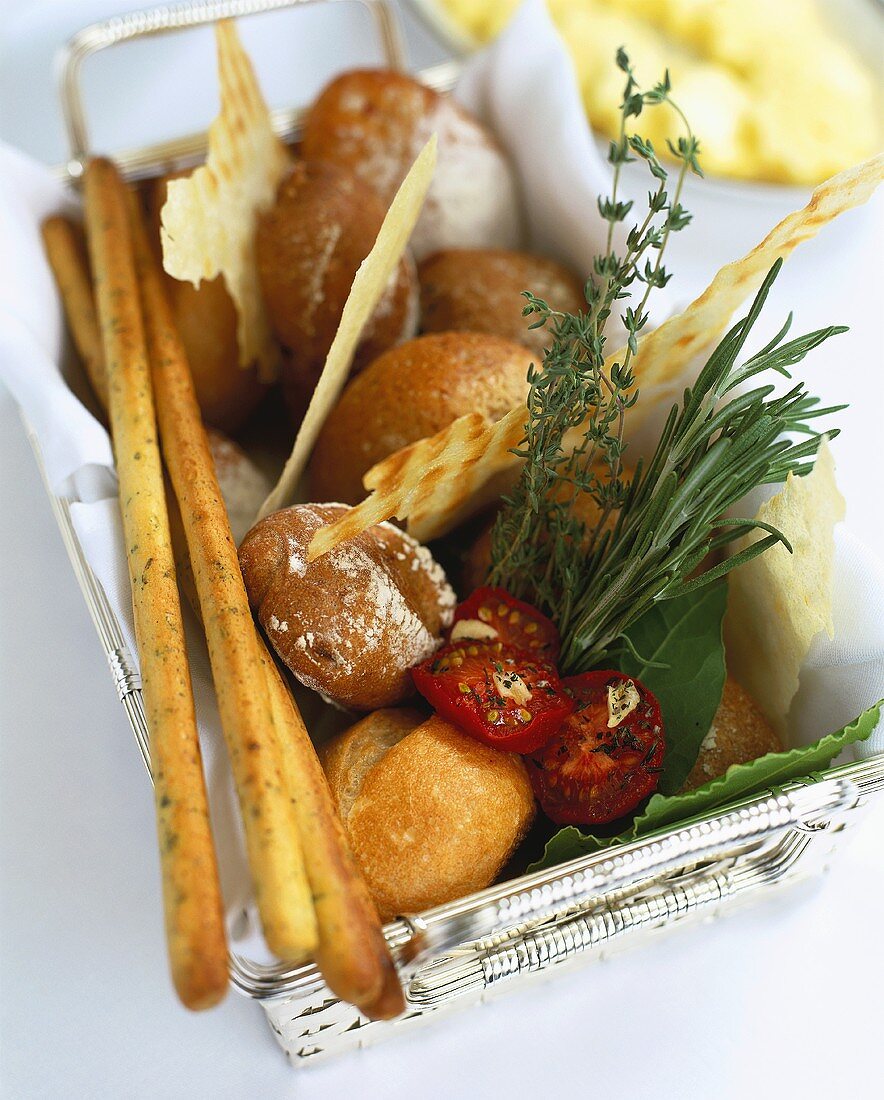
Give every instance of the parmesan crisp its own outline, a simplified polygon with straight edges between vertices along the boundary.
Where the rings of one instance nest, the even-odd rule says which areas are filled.
[[[169,181],[160,219],[164,268],[171,277],[198,285],[221,274],[236,308],[240,367],[246,368],[257,361],[262,379],[269,380],[276,374],[278,353],[264,308],[256,263],[255,238],[258,216],[274,202],[277,189],[291,162],[288,151],[273,131],[270,116],[252,66],[230,19],[215,24],[221,109],[208,131],[207,161],[187,178]]]
[[[509,452],[523,440],[526,411],[523,405],[490,426],[474,413],[464,416],[430,439],[421,440],[385,459],[368,472],[363,482],[371,494],[351,512],[315,535],[309,551],[312,559],[380,521],[394,517],[408,521],[407,530],[422,542],[445,534],[494,496],[494,489],[516,474],[521,461]],[[642,398],[627,414],[627,428],[630,435],[655,408],[656,403],[676,397],[681,389],[695,380],[685,373],[694,358],[720,336],[734,313],[759,287],[776,259],[788,257],[801,242],[813,238],[822,227],[846,211],[867,201],[884,177],[884,154],[835,176],[818,187],[805,207],[787,216],[748,254],[722,268],[705,292],[684,311],[641,339],[633,366]],[[607,367],[623,359],[625,348],[606,358]]]
[[[832,454],[823,440],[812,472],[801,479],[790,474],[782,490],[761,506],[755,518],[779,529],[793,546],[792,554],[780,543],[732,572],[730,576],[727,617],[725,622],[726,654],[729,673],[756,699],[779,734],[785,734],[788,711],[799,686],[799,671],[815,636],[824,629],[832,637],[832,592],[834,568],[834,525],[844,517],[845,504],[836,484]],[[749,535],[734,546],[734,554],[766,535],[763,531]]]

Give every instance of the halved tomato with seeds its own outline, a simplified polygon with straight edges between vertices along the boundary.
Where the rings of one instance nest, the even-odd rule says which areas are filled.
[[[450,635],[451,642],[474,641],[498,641],[522,651],[554,661],[558,656],[560,645],[559,633],[553,622],[533,606],[517,599],[500,587],[481,587],[457,607]]]
[[[557,824],[602,824],[625,816],[658,787],[666,742],[658,700],[637,680],[617,671],[598,671],[564,679],[562,683],[577,705],[555,736],[527,761],[535,794],[544,812]]]
[[[574,702],[564,691],[554,666],[549,662],[511,648],[500,642],[467,642],[448,645],[411,671],[416,687],[441,716],[478,740],[499,749],[520,753],[532,753],[549,740],[574,708]]]

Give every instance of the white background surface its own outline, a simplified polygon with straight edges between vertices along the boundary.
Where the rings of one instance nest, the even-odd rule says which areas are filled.
[[[708,926],[683,930],[633,953],[497,1001],[388,1044],[294,1075],[276,1046],[259,1008],[234,994],[214,1013],[193,1017],[177,1006],[166,976],[150,790],[9,397],[0,391],[0,872],[0,1095],[12,1097],[341,1097],[544,1096],[558,1093],[656,1097],[879,1096],[884,942],[883,805],[849,834],[829,875]],[[869,542],[881,547],[879,450],[881,401],[880,281],[881,202],[876,210],[836,228],[784,272],[776,301],[801,304],[797,324],[845,319],[853,331],[807,371],[816,388],[860,397],[841,420],[845,433],[836,450],[851,506],[849,524]],[[46,69],[53,43],[85,21],[124,6],[119,2],[9,4],[0,10],[14,16],[15,49],[0,51],[0,135],[49,160],[61,156]],[[155,93],[114,101],[98,91],[109,145],[136,122],[161,133],[173,100],[159,78]],[[311,51],[311,66],[296,65],[269,98],[283,103],[293,83],[307,93],[330,67],[359,56],[355,37],[336,33],[331,54]],[[687,291],[703,273],[700,260],[680,272]],[[432,51],[418,35],[416,61],[427,61]],[[144,60],[139,89],[157,73]],[[289,42],[274,44],[284,59]]]

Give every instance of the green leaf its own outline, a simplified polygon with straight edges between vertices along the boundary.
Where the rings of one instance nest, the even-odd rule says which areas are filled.
[[[592,836],[573,826],[564,827],[549,840],[542,858],[529,867],[528,871],[537,870],[593,853],[616,842],[627,842],[741,799],[809,775],[826,767],[848,745],[867,739],[877,726],[884,700],[880,700],[848,725],[808,746],[803,746],[779,753],[772,753],[748,763],[731,766],[725,774],[692,791],[668,796],[655,794],[625,832],[613,838]]]
[[[664,723],[666,748],[659,790],[663,794],[673,794],[679,790],[696,762],[701,744],[710,727],[721,700],[726,676],[722,631],[727,595],[727,584],[719,583],[689,595],[659,602],[626,630],[627,645],[610,658],[610,663],[628,675],[638,678],[659,700]]]

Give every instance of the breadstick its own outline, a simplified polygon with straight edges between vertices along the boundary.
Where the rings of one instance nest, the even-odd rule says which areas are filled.
[[[84,367],[91,386],[104,412],[108,413],[108,388],[101,334],[96,313],[84,234],[80,226],[66,217],[52,216],[44,221],[41,228],[46,254],[54,274],[73,341]]]
[[[329,989],[373,1018],[392,1018],[404,1010],[403,995],[376,911],[351,854],[322,769],[298,709],[272,657],[262,643],[269,695],[285,756],[285,764],[296,805],[298,822],[307,858],[307,869],[316,907],[319,935],[315,959]]]
[[[163,452],[181,512],[212,668],[220,715],[237,790],[256,899],[266,942],[275,955],[288,961],[300,961],[312,952],[318,940],[312,897],[305,870],[293,799],[289,792],[262,665],[260,642],[252,619],[233,540],[186,359],[167,300],[162,274],[135,202],[130,203],[132,234]]]
[[[173,981],[183,1004],[192,1009],[208,1008],[222,999],[228,987],[227,951],[221,893],[211,831],[166,507],[144,335],[129,239],[127,206],[114,168],[108,161],[92,160],[84,173],[87,236],[96,284],[96,299],[107,378],[107,391],[146,714],[149,729],[160,848],[166,930]]]

